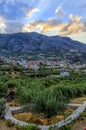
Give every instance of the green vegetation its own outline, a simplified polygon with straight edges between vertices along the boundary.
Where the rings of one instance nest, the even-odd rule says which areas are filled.
[[[81,116],[82,117],[86,117],[86,111],[82,113]]]
[[[0,98],[4,97],[6,94],[7,90],[7,86],[5,86],[4,82],[0,82]]]
[[[71,130],[72,128],[72,126],[70,125],[66,125],[68,126],[65,126],[61,129],[64,130]]]
[[[4,71],[1,70],[3,70],[0,66],[0,98],[3,97],[5,97],[7,92],[9,88],[15,88],[15,90],[16,100],[23,105],[27,105],[28,110],[32,111],[32,112],[37,114],[39,113],[43,113],[46,117],[50,117],[55,115],[63,113],[67,106],[67,104],[71,98],[79,97],[85,95],[86,93],[86,76],[84,73],[80,72],[74,72],[71,70],[69,70],[71,75],[72,76],[67,77],[49,78],[45,78],[41,77],[42,78],[38,78],[37,79],[37,75],[39,75],[38,77],[40,77],[43,72],[43,76],[45,75],[45,77],[50,74],[52,72],[56,72],[58,75],[58,72],[60,72],[57,68],[51,69],[51,68],[47,70],[44,67],[37,71],[25,69],[17,65],[17,66],[10,65],[9,67],[6,66],[4,66]],[[14,72],[16,72],[14,77],[12,74]],[[25,75],[26,72],[29,73],[29,77],[27,74]],[[33,72],[34,77],[34,79],[32,75],[32,78],[31,76]],[[8,67],[9,69],[9,73],[5,73],[8,71]],[[3,71],[4,73],[2,73]],[[50,70],[50,73],[49,72]]]
[[[72,128],[72,126],[70,125],[66,125],[68,126],[64,126],[60,129],[56,126],[51,126],[50,125],[49,130],[71,130]]]
[[[37,127],[39,126],[33,125],[21,126],[18,125],[18,124],[14,127],[16,127],[16,130],[41,130]]]
[[[84,79],[82,74],[82,76],[80,75],[81,76],[76,76],[76,79],[70,76],[69,78],[57,78],[49,79],[41,78],[43,79],[38,78],[32,79],[23,79],[21,83],[23,85],[19,85],[16,90],[17,99],[22,103],[20,104],[28,104],[30,109],[35,113],[44,113],[47,117],[52,116],[64,111],[68,102],[71,98],[83,96],[85,93],[86,95],[86,82],[85,77]],[[81,79],[83,80],[80,80]]]
[[[50,126],[48,130],[59,130],[57,126]]]
[[[54,90],[52,89],[47,89],[49,90],[44,89],[46,90],[41,92],[42,91],[40,91],[36,93],[33,94],[33,99],[32,97],[31,104],[30,103],[32,112],[37,113],[44,113],[46,117],[49,117],[59,114],[64,111],[67,105],[66,98],[61,95],[61,97],[59,93],[54,93]]]
[[[7,127],[11,127],[15,125],[11,120],[6,120],[5,123]]]
[[[5,100],[6,99],[2,98],[0,100],[0,118],[3,118],[5,113]]]

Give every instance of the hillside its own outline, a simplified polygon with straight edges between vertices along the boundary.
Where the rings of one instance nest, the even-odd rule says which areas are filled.
[[[82,61],[86,59],[86,55],[85,57],[86,51],[86,45],[77,41],[75,41],[67,37],[53,36],[47,36],[33,32],[29,33],[25,33],[7,34],[0,34],[0,55],[8,56],[12,56],[16,57],[20,56],[30,58],[28,57],[32,57],[34,59],[42,59],[48,57],[46,58],[57,59],[62,59],[64,58],[73,60],[78,61],[78,60]]]

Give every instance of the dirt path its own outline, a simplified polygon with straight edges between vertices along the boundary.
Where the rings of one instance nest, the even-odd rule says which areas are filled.
[[[4,121],[0,120],[0,130],[17,130],[13,127],[8,127],[6,126]]]
[[[85,130],[86,128],[86,117],[82,120],[80,120],[75,123],[72,129],[73,130]]]

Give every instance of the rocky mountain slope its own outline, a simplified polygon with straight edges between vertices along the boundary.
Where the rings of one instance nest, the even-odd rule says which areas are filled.
[[[32,33],[24,33],[8,34],[0,34],[0,55],[4,55],[9,56],[7,55],[20,56],[27,55],[32,56],[32,55],[36,57],[52,57],[63,58],[65,57],[69,59],[75,57],[80,59],[84,59],[85,60],[86,56],[85,58],[86,49],[86,45],[77,41],[75,41],[67,37],[53,36],[47,36],[40,34],[39,34],[35,32],[30,32]]]

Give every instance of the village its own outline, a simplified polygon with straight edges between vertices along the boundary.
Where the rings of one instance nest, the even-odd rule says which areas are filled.
[[[10,127],[17,130],[17,125],[22,130],[23,126],[20,125],[26,125],[26,129],[28,126],[29,121],[31,123],[31,127],[33,127],[32,124],[34,124],[34,128],[37,127],[37,130],[50,130],[50,125],[56,124],[58,128],[65,124],[65,120],[67,125],[62,128],[68,127],[72,129],[69,130],[75,130],[75,128],[76,122],[72,127],[72,123],[71,121],[75,119],[77,121],[78,116],[81,123],[81,117],[79,117],[81,113],[86,113],[86,102],[85,104],[86,98],[85,94],[86,92],[86,86],[85,88],[86,80],[86,64],[84,63],[80,64],[79,62],[77,63],[73,63],[70,61],[66,60],[62,61],[44,60],[34,60],[28,61],[21,58],[20,60],[12,57],[7,58],[3,57],[0,57],[0,77],[1,81],[0,86],[0,92],[1,90],[0,96],[4,98],[5,100],[1,99],[2,104],[1,111],[1,115],[4,116],[5,120],[3,122],[3,126],[9,129]],[[27,112],[28,106],[26,107],[26,102],[27,104],[33,103],[37,105],[37,108],[35,106],[31,107],[31,111]],[[41,115],[40,110],[37,109],[40,108],[40,104],[39,102],[43,103],[44,101],[45,106],[41,108],[41,112],[42,110],[44,116],[42,118]],[[37,113],[38,111],[40,113],[36,115],[35,116],[32,110],[34,109]],[[51,101],[51,105],[46,106],[46,102]],[[60,113],[56,113],[58,107],[59,111],[63,111]],[[62,104],[62,107],[58,106],[58,104]],[[5,116],[3,113],[4,110],[6,111]],[[50,100],[48,97],[50,96],[49,97],[54,100]],[[5,103],[3,102],[6,102],[7,106],[5,107]],[[2,111],[2,107],[6,108]],[[48,107],[48,109],[44,109],[44,107]],[[86,121],[84,118],[84,115],[82,120]],[[22,108],[22,104],[25,108],[23,109]],[[57,108],[55,107],[54,104],[57,105]],[[64,130],[66,129],[57,129],[60,130]],[[23,110],[26,112],[22,113]],[[59,123],[60,124],[62,125],[59,127]],[[54,99],[57,97],[56,101]],[[83,127],[84,129],[85,125],[85,123]],[[51,115],[52,111],[53,110],[53,115],[52,113]],[[70,122],[70,125],[67,124]],[[40,97],[39,99],[39,95],[40,93]],[[45,95],[45,97],[41,96]],[[66,109],[65,105],[67,105]],[[64,115],[66,115],[66,119]],[[6,123],[5,125],[5,121],[6,119]],[[0,128],[3,130],[2,127]],[[51,109],[52,106],[53,109]],[[12,126],[9,125],[12,124]],[[54,130],[53,127],[52,130]],[[60,95],[62,94],[63,96]],[[71,118],[72,120],[69,119]]]
[[[85,63],[81,64],[79,63],[81,62],[73,63],[72,62],[68,60],[60,61],[46,60],[47,59],[43,60],[36,60],[32,61],[34,60],[28,61],[23,59],[19,59],[21,60],[11,57],[7,58],[3,57],[1,57],[2,60],[8,64],[11,64],[15,66],[18,65],[22,67],[28,71],[29,70],[33,70],[33,74],[34,73],[38,71],[41,70],[45,71],[49,70],[53,71],[51,70],[55,71],[55,70],[60,72],[59,75],[55,73],[51,73],[50,75],[47,75],[47,77],[55,77],[61,76],[63,77],[72,75],[70,73],[70,69],[71,70],[74,72],[81,72],[86,73],[86,65]],[[3,64],[2,66],[4,66]]]

